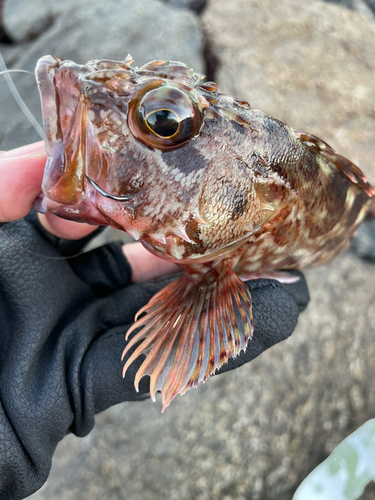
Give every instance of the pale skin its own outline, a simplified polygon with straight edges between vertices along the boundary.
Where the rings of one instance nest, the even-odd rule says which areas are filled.
[[[41,187],[46,157],[44,142],[39,142],[9,151],[0,151],[0,222],[10,222],[25,217],[30,210],[34,201],[41,192]],[[179,267],[175,264],[158,258],[150,253],[139,243],[131,243],[123,246],[123,251],[132,269],[132,281],[136,283],[154,279],[181,271]],[[73,240],[82,238],[95,230],[96,226],[64,220],[50,213],[44,215],[38,214],[41,224],[51,233],[59,237]]]

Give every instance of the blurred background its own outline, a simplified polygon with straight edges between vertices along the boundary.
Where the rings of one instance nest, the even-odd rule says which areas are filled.
[[[306,272],[312,302],[301,316],[296,330],[291,338],[269,350],[250,364],[230,373],[213,378],[175,401],[162,416],[160,402],[127,403],[116,406],[97,416],[95,430],[81,440],[69,434],[59,446],[53,460],[52,472],[45,486],[30,498],[34,500],[120,500],[187,499],[256,500],[290,500],[299,484],[348,434],[375,415],[375,266],[371,261],[375,256],[375,229],[370,223],[362,227],[352,246],[346,253],[322,268]],[[80,0],[0,0],[0,50],[9,68],[33,70],[39,57],[49,54],[83,63],[93,59],[124,59],[129,52],[139,66],[153,59],[177,59],[189,64],[219,84],[219,90],[247,100],[255,107],[299,129],[306,130],[330,143],[339,153],[351,158],[375,184],[375,0],[338,0],[334,2],[289,0]],[[8,149],[40,140],[15,103],[4,81],[0,81],[0,149]],[[19,74],[12,76],[23,98],[41,123],[40,100],[33,76]],[[375,486],[372,482],[361,498],[368,500],[375,499]]]

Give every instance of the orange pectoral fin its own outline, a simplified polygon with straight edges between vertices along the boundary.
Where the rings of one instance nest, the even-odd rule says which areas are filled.
[[[143,327],[130,341],[123,352],[122,360],[138,342],[142,341],[125,363],[123,377],[129,367],[140,355],[145,354],[146,358],[140,367],[135,378],[135,386],[137,390],[141,378],[146,375],[150,376],[150,388],[151,398],[155,401],[155,393],[160,390],[162,394],[163,412],[177,394],[182,394],[210,376],[230,357],[236,357],[241,350],[245,350],[253,329],[251,296],[247,288],[232,269],[229,261],[225,259],[205,272],[192,274],[188,268],[183,276],[163,289],[151,299],[149,303],[137,313],[135,324],[127,331],[127,338],[136,328]],[[137,320],[138,316],[144,312],[148,313]]]

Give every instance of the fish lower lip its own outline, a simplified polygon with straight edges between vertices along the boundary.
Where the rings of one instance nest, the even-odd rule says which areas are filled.
[[[87,176],[85,176],[94,189],[98,191],[102,196],[118,201],[129,201],[129,196],[124,195],[122,196],[117,196],[109,193],[105,191],[101,188],[91,179]]]

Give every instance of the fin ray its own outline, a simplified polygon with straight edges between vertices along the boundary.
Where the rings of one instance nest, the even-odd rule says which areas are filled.
[[[197,271],[186,266],[186,271],[183,276],[163,289],[151,299],[149,303],[137,313],[137,319],[127,333],[127,337],[138,328],[142,327],[128,343],[123,353],[123,359],[135,345],[140,343],[126,361],[123,371],[124,376],[130,365],[141,355],[147,355],[136,374],[135,385],[137,390],[142,376],[150,375],[150,394],[154,401],[157,390],[162,392],[163,412],[177,394],[184,394],[189,388],[197,386],[199,382],[203,382],[231,357],[238,355],[241,350],[245,349],[253,330],[251,307],[251,297],[248,289],[232,269],[229,260],[224,260],[208,268],[207,264]]]

